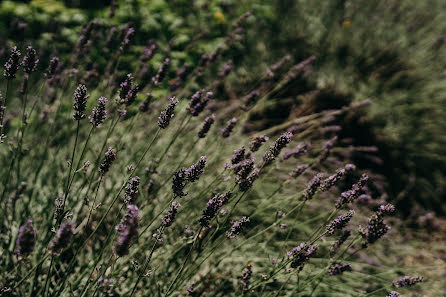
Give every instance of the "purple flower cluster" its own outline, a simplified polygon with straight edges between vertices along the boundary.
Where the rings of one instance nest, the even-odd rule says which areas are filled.
[[[225,138],[227,138],[231,135],[234,128],[237,122],[237,118],[233,118],[227,121],[226,125],[222,130],[222,136]]]
[[[303,243],[302,243],[291,251],[287,252],[288,257],[292,259],[290,267],[297,269],[295,270],[301,271],[304,267],[304,266],[316,252],[318,248],[318,245],[310,245],[309,243],[305,242]]]
[[[310,147],[310,143],[309,142],[305,142],[303,143],[299,143],[295,149],[289,150],[284,153],[283,158],[285,160],[286,160],[292,157],[297,158],[298,158],[307,152],[308,148]]]
[[[204,168],[207,162],[207,160],[206,156],[201,156],[199,161],[195,163],[193,163],[190,167],[185,170],[185,174],[187,181],[192,182],[193,182],[197,181],[204,172]]]
[[[119,235],[114,244],[113,248],[113,252],[119,257],[126,256],[129,252],[130,244],[138,235],[138,228],[139,224],[138,220],[139,220],[140,211],[136,205],[131,204],[127,206],[127,212],[125,216],[120,223],[115,228]]]
[[[336,173],[326,178],[322,183],[320,189],[323,192],[328,190],[335,185],[349,173],[357,168],[352,164],[348,164],[343,168],[341,168],[336,171]]]
[[[309,168],[309,164],[302,164],[304,165],[299,165],[290,172],[289,175],[292,178],[296,178],[300,176]]]
[[[174,194],[180,197],[188,195],[183,191],[186,185],[187,179],[186,181],[186,177],[185,170],[187,169],[182,168],[175,172],[174,173],[172,184],[172,189]]]
[[[92,112],[92,113],[89,117],[90,123],[94,126],[92,127],[98,128],[105,120],[107,112],[106,109],[107,98],[102,96],[98,99],[98,103],[97,106],[93,107]]]
[[[400,278],[393,281],[393,285],[397,288],[412,286],[418,283],[420,283],[424,281],[424,278],[420,276],[413,277],[411,276],[404,276]]]
[[[168,227],[172,225],[174,221],[178,210],[181,205],[180,204],[178,201],[173,201],[170,208],[169,209],[162,220],[162,225],[167,228]]]
[[[269,139],[266,135],[260,135],[262,136],[257,136],[253,137],[252,141],[249,144],[250,149],[253,153],[254,152],[258,151],[261,146]]]
[[[48,245],[48,249],[50,254],[54,256],[59,255],[62,251],[64,249],[69,245],[74,234],[75,230],[74,224],[71,222],[64,222],[57,231],[55,236],[50,242]]]
[[[171,119],[174,115],[174,111],[175,107],[178,103],[178,101],[174,96],[170,98],[169,103],[165,110],[163,110],[158,118],[158,126],[163,129],[167,128],[169,124]]]
[[[116,154],[116,150],[111,147],[110,146],[105,154],[105,157],[103,161],[100,165],[99,172],[103,175],[109,171],[111,164],[115,161],[117,156]]]
[[[35,71],[36,71],[39,60],[37,56],[37,52],[36,51],[32,46],[28,46],[26,49],[27,52],[23,59],[22,64],[24,70],[28,75]]]
[[[216,115],[215,114],[211,114],[213,115],[206,117],[201,128],[198,133],[198,137],[200,138],[204,138],[210,129],[213,124],[215,120]]]
[[[352,218],[355,213],[355,211],[353,210],[349,210],[348,212],[339,216],[335,219],[329,224],[327,225],[326,229],[326,233],[330,235],[335,234],[333,233],[337,230],[342,230],[349,222]]]
[[[199,91],[195,92],[191,99],[190,104],[188,108],[189,113],[193,116],[195,117],[199,115],[204,109],[209,101],[213,97],[213,93],[211,92],[207,92],[205,96],[203,96],[203,91]]]
[[[232,194],[232,193],[233,192],[229,191],[223,194],[216,194],[209,200],[205,209],[203,212],[202,216],[200,217],[199,222],[202,227],[209,227],[210,221],[214,218],[221,207],[228,201]]]
[[[5,68],[4,73],[4,77],[8,80],[14,79],[16,76],[16,72],[17,72],[20,65],[19,58],[20,60],[21,52],[16,48],[18,47],[14,46],[10,55],[8,59],[4,65]]]
[[[233,239],[237,237],[238,235],[242,233],[245,228],[246,228],[248,224],[249,226],[250,220],[248,217],[243,216],[240,220],[232,222],[232,225],[230,231],[227,231],[226,234],[227,238]]]
[[[84,118],[85,118],[85,111],[88,97],[91,96],[87,93],[87,89],[85,85],[81,84],[77,87],[77,88],[74,94],[74,102],[73,109],[74,107],[74,112],[73,116],[75,120],[80,120]]]
[[[231,164],[233,164],[234,165],[239,163],[246,159],[248,156],[245,155],[246,151],[244,146],[243,146],[239,149],[234,150],[234,153],[231,159]]]
[[[352,267],[351,264],[341,264],[335,263],[331,265],[328,270],[328,274],[331,276],[343,274],[343,272],[348,271],[352,271]]]
[[[172,189],[175,195],[180,197],[188,195],[183,192],[187,182],[193,182],[197,181],[204,172],[204,168],[207,162],[207,158],[205,156],[201,156],[199,161],[193,164],[188,168],[182,168],[175,172],[173,179]]]
[[[386,297],[401,297],[401,296],[398,292],[394,291],[390,292],[390,294]]]
[[[139,88],[139,86],[138,85],[133,83],[133,79],[132,74],[128,73],[124,81],[120,83],[119,97],[120,97],[119,103],[124,104],[127,106],[131,105],[135,100],[137,96]]]
[[[315,194],[319,189],[322,183],[322,175],[320,174],[316,174],[318,175],[314,176],[308,185],[303,194],[301,200],[311,200]]]
[[[127,184],[125,188],[124,202],[127,204],[133,204],[135,201],[139,192],[140,178],[137,176],[136,176],[130,180]]]
[[[271,164],[279,155],[283,148],[284,148],[289,144],[291,140],[292,134],[291,132],[285,132],[284,134],[280,136],[263,156],[263,165],[261,166],[265,167]]]
[[[393,213],[395,209],[390,203],[386,205],[381,205],[377,211],[369,218],[367,227],[365,228],[360,227],[359,231],[361,235],[366,241],[365,245],[374,243],[389,231],[390,227],[384,223],[383,218],[386,215]]]
[[[358,198],[361,192],[362,187],[365,185],[368,180],[368,176],[365,174],[363,174],[357,183],[353,184],[351,189],[342,193],[340,199],[339,197],[336,203],[336,208],[340,208],[344,205],[350,203],[351,203]]]
[[[31,219],[28,219],[25,225],[21,226],[19,229],[18,235],[16,241],[16,245],[15,254],[25,257],[31,254],[34,248],[36,241],[36,231],[34,227]]]
[[[155,86],[159,86],[160,84],[167,75],[169,67],[170,59],[166,57],[163,63],[160,67],[157,73],[152,79],[153,82]]]
[[[47,79],[51,79],[54,75],[56,72],[59,65],[59,58],[55,56],[51,58],[48,68],[45,74],[47,78]]]

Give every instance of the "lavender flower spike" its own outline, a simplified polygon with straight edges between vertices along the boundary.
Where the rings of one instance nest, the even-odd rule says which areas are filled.
[[[113,251],[117,256],[121,257],[127,255],[129,252],[129,248],[131,243],[138,235],[139,218],[140,212],[136,205],[131,204],[127,206],[127,214],[123,219],[120,224],[119,224],[114,228],[120,233],[113,247]]]
[[[46,72],[45,75],[48,78],[46,79],[50,79],[53,77],[56,72],[59,65],[59,58],[57,57],[52,57],[50,61],[50,63]]]
[[[339,216],[328,225],[327,225],[326,229],[326,233],[330,235],[335,234],[333,233],[337,230],[342,230],[349,222],[352,218],[355,213],[355,211],[353,210],[349,210],[348,212]]]
[[[232,239],[236,238],[239,234],[241,234],[248,224],[249,224],[250,220],[249,218],[244,216],[240,220],[232,222],[232,225],[230,231],[227,232],[226,235],[228,238]]]
[[[339,275],[346,271],[351,271],[352,269],[352,268],[351,264],[343,264],[333,263],[328,270],[328,273],[330,276]]]
[[[110,146],[105,154],[105,156],[104,160],[101,164],[99,170],[102,176],[103,175],[109,171],[111,165],[116,159],[116,150],[111,147]]]
[[[21,55],[21,52],[16,48],[18,47],[14,46],[10,55],[6,63],[4,64],[5,68],[4,73],[4,77],[8,80],[14,79],[16,77],[16,73],[18,69],[20,66],[19,60]]]
[[[322,183],[321,175],[319,174],[315,176],[314,176],[310,183],[305,190],[301,200],[311,200],[315,194],[319,189]]]
[[[382,205],[375,214],[372,215],[369,219],[367,227],[365,228],[359,227],[359,231],[361,235],[367,242],[363,244],[366,246],[375,242],[387,233],[390,229],[390,227],[384,223],[383,218],[384,215],[388,215],[392,213],[394,209],[393,205],[389,204],[386,205]]]
[[[178,201],[173,201],[171,206],[169,210],[167,212],[162,220],[162,225],[167,228],[168,227],[172,225],[174,221],[178,210],[181,205],[180,204]]]
[[[353,184],[351,190],[346,191],[342,193],[340,198],[337,200],[336,204],[336,208],[340,208],[344,205],[352,202],[358,198],[361,192],[362,187],[363,187],[368,180],[368,176],[365,174],[363,174],[360,179],[356,184]]]
[[[286,147],[290,142],[291,141],[292,133],[290,132],[285,132],[284,134],[279,137],[264,155],[263,158],[263,165],[261,166],[265,167],[271,164],[279,155],[282,149]]]
[[[163,129],[167,128],[169,124],[171,119],[174,115],[174,111],[175,107],[178,103],[178,100],[177,100],[174,95],[173,97],[171,97],[168,105],[165,110],[163,110],[158,118],[158,126]]]
[[[237,122],[237,118],[233,117],[235,118],[230,119],[226,124],[225,128],[222,129],[222,135],[224,138],[228,138],[231,135],[234,128]]]
[[[215,120],[216,115],[214,114],[213,114],[210,116],[205,118],[204,122],[202,127],[198,133],[198,137],[200,138],[204,138],[210,129],[213,124]]]
[[[140,182],[140,178],[137,176],[136,176],[130,180],[127,185],[125,189],[124,203],[125,202],[127,204],[133,204],[136,199],[138,194],[139,194],[139,189],[138,189]]]
[[[253,152],[255,152],[259,150],[259,149],[262,145],[264,143],[269,139],[266,135],[261,135],[263,136],[257,136],[253,137],[252,141],[249,144],[250,150]]]
[[[203,227],[209,227],[210,222],[215,216],[220,208],[228,201],[232,194],[232,193],[233,192],[229,191],[224,194],[217,194],[212,198],[208,201],[206,209],[203,212],[203,214],[199,220],[200,225]]]
[[[35,71],[36,71],[39,60],[37,56],[36,50],[31,46],[28,46],[26,49],[27,52],[23,59],[22,64],[24,70],[28,75]]]
[[[79,121],[80,120],[84,118],[85,118],[85,111],[88,97],[89,97],[86,86],[82,84],[80,84],[77,88],[74,94],[74,103],[73,107],[75,111],[73,115],[74,119]]]
[[[420,276],[413,277],[409,276],[406,276],[402,277],[393,281],[393,285],[397,288],[412,286],[416,284],[424,281],[424,278]]]
[[[92,113],[89,117],[90,123],[94,126],[92,127],[98,128],[105,120],[107,112],[106,109],[107,98],[102,96],[98,99],[98,104],[97,106],[93,108]]]
[[[344,166],[346,167],[337,170],[336,173],[330,176],[323,181],[321,187],[321,191],[327,191],[342,179],[346,176],[346,174],[356,169],[355,165],[351,164],[348,164]]]
[[[26,223],[22,226],[19,228],[19,232],[18,236],[16,240],[16,245],[15,254],[25,257],[31,254],[34,248],[36,241],[36,231],[32,223],[32,219],[28,219]]]
[[[152,80],[155,86],[159,86],[160,84],[167,75],[167,74],[169,67],[170,59],[166,57],[163,63],[159,69],[158,72],[155,77],[152,78]]]
[[[318,249],[318,245],[310,245],[309,243],[305,242],[303,243],[302,243],[291,251],[288,252],[287,255],[292,258],[291,267],[297,269],[295,270],[301,271],[304,267],[304,266],[310,259]]]
[[[201,156],[199,161],[196,163],[192,164],[189,168],[185,170],[185,174],[186,180],[190,182],[194,182],[198,180],[203,173],[205,171],[203,170],[207,162],[207,160],[206,156]]]
[[[182,191],[184,190],[184,189],[186,185],[186,175],[185,170],[186,169],[182,168],[180,169],[174,173],[174,175],[172,183],[172,189],[175,195],[180,197],[188,195]]]
[[[74,234],[75,230],[74,224],[71,222],[64,222],[57,231],[55,236],[50,242],[48,245],[48,249],[51,255],[55,256],[60,254],[64,248],[65,249],[69,244]]]

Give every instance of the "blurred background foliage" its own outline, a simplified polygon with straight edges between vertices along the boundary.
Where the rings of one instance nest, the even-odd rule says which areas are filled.
[[[422,1],[400,0],[313,1],[295,0],[144,0],[109,1],[99,0],[36,0],[32,1],[0,1],[0,40],[4,46],[0,52],[0,60],[4,63],[10,46],[32,44],[46,57],[56,53],[63,57],[69,56],[82,28],[88,21],[98,20],[102,29],[96,34],[105,34],[105,28],[128,23],[137,30],[130,52],[119,65],[122,74],[138,67],[138,61],[133,58],[151,39],[156,40],[161,50],[149,64],[156,70],[167,52],[173,59],[172,74],[185,63],[196,65],[202,54],[213,52],[231,29],[231,23],[247,10],[254,14],[248,21],[246,38],[231,51],[237,75],[223,86],[217,95],[218,99],[236,102],[254,88],[267,68],[285,55],[291,55],[291,65],[315,55],[311,71],[270,96],[269,102],[254,112],[245,128],[246,132],[259,131],[320,110],[340,107],[369,98],[374,102],[367,110],[347,115],[339,119],[341,143],[346,146],[363,147],[376,146],[377,150],[366,155],[354,153],[351,157],[360,168],[365,168],[385,177],[386,183],[376,185],[378,189],[382,189],[405,215],[412,214],[419,206],[445,214],[446,158],[446,23],[444,17],[446,2],[439,0]],[[104,71],[107,61],[99,44],[90,51],[89,61],[85,68]]]

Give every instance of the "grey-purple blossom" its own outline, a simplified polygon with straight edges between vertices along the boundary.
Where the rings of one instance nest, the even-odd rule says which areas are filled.
[[[172,225],[174,221],[178,210],[181,205],[180,204],[178,201],[173,201],[170,208],[169,209],[162,220],[162,225],[167,228],[168,227]]]
[[[15,254],[25,257],[31,254],[34,248],[36,241],[36,231],[34,227],[31,219],[28,219],[26,223],[20,227],[16,241],[16,245]]]
[[[327,225],[326,229],[326,233],[330,235],[335,234],[333,233],[337,230],[342,230],[350,221],[355,213],[355,211],[353,210],[349,210],[348,212],[343,214],[339,216]]]
[[[203,123],[203,125],[201,129],[199,130],[198,135],[199,138],[204,138],[210,129],[213,124],[215,120],[216,115],[215,114],[211,114],[213,115],[206,117]]]
[[[237,122],[237,118],[233,118],[227,121],[226,125],[222,130],[222,136],[225,138],[227,138],[231,135],[234,128]]]
[[[343,264],[335,263],[331,265],[328,270],[328,274],[331,276],[343,274],[346,271],[352,271],[352,267],[351,264]]]
[[[412,277],[414,276],[404,276],[400,278],[393,281],[393,285],[397,288],[412,286],[416,284],[424,281],[424,278],[420,276]]]
[[[116,255],[120,257],[124,256],[128,254],[131,242],[138,236],[138,232],[139,220],[140,211],[136,205],[131,204],[127,206],[127,212],[125,216],[119,224],[115,228],[118,233],[119,233],[118,237],[115,242],[113,247],[113,251]]]
[[[237,237],[238,235],[242,233],[245,228],[249,225],[250,221],[251,220],[247,217],[243,216],[240,220],[232,222],[232,225],[230,231],[226,232],[226,236],[231,239],[233,239]]]
[[[91,96],[87,93],[87,89],[85,85],[81,84],[77,87],[77,88],[74,94],[74,102],[73,109],[74,107],[74,112],[73,116],[75,120],[80,120],[84,118],[85,118],[85,111],[88,97]]]
[[[254,152],[258,151],[261,146],[269,139],[266,135],[260,135],[262,136],[257,136],[253,137],[252,141],[249,144],[250,149],[253,153]]]
[[[26,49],[27,52],[23,59],[22,63],[23,69],[28,75],[35,71],[36,71],[39,60],[37,56],[37,52],[36,51],[32,46],[28,46]]]
[[[292,134],[291,132],[286,132],[280,136],[270,147],[268,151],[263,155],[263,162],[262,167],[265,167],[271,164],[279,155],[283,148],[284,148],[289,144],[291,140]]]
[[[116,150],[111,147],[110,146],[105,154],[105,157],[103,161],[100,166],[99,171],[101,174],[102,175],[103,175],[109,171],[111,164],[115,161],[117,156],[116,154]]]
[[[209,227],[210,221],[214,218],[221,207],[228,201],[232,194],[232,193],[233,192],[229,191],[223,194],[216,194],[209,200],[205,209],[203,212],[202,216],[200,217],[199,222],[202,227]]]
[[[14,46],[8,59],[4,65],[5,68],[4,73],[4,77],[8,80],[14,79],[16,77],[16,73],[20,65],[19,58],[20,60],[21,52],[16,48],[18,47]]]
[[[107,112],[106,109],[107,98],[102,96],[98,99],[98,103],[97,106],[93,107],[92,112],[92,113],[89,117],[90,123],[94,126],[92,127],[98,128],[105,120]]]
[[[175,107],[178,103],[178,101],[174,96],[170,98],[169,103],[165,110],[163,110],[158,118],[158,126],[163,129],[167,128],[169,124],[171,119],[174,115],[174,111]]]
[[[48,249],[51,255],[55,256],[60,254],[61,253],[63,249],[67,248],[69,244],[70,243],[75,231],[74,224],[71,222],[64,222],[57,231],[55,236],[54,237],[50,242],[48,245]]]
[[[287,255],[292,259],[290,267],[297,269],[295,270],[301,271],[306,263],[310,260],[310,258],[314,255],[318,248],[318,245],[312,245],[306,242],[303,242],[298,246],[292,249],[294,250],[288,252]]]

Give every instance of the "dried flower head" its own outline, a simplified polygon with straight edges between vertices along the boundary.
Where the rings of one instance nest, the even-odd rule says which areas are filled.
[[[34,227],[31,219],[28,219],[25,225],[21,226],[19,229],[18,235],[16,241],[16,245],[15,254],[19,255],[23,257],[26,257],[31,254],[34,248],[36,241],[36,231]]]
[[[64,248],[65,249],[69,244],[74,234],[75,230],[74,224],[71,222],[64,222],[57,231],[55,236],[50,242],[48,245],[48,249],[51,255],[55,256],[60,254]]]
[[[163,110],[158,118],[158,126],[163,129],[167,128],[169,124],[171,119],[174,115],[174,111],[175,107],[178,103],[178,101],[174,96],[170,98],[169,103],[165,110]]]
[[[7,61],[4,65],[5,68],[4,73],[4,77],[8,80],[14,79],[16,77],[16,73],[20,65],[19,58],[20,60],[21,53],[17,48],[15,45],[12,49],[11,53]]]
[[[136,205],[131,204],[127,206],[127,212],[125,216],[119,224],[115,228],[119,234],[118,238],[116,240],[113,247],[113,251],[117,256],[121,257],[127,255],[129,252],[129,248],[131,243],[138,235],[138,228],[139,224],[138,220],[139,220],[140,211]]]
[[[252,140],[249,144],[250,149],[253,153],[254,152],[258,151],[261,146],[269,139],[266,135],[262,135],[260,136],[254,136]]]
[[[198,137],[200,138],[204,138],[210,129],[213,124],[215,120],[215,114],[211,114],[213,115],[206,117],[203,123],[203,125],[199,132],[198,133]]]
[[[84,118],[85,118],[85,112],[87,101],[89,94],[87,93],[87,89],[85,85],[80,84],[77,88],[74,94],[74,102],[73,109],[74,107],[74,112],[73,116],[75,120],[80,120]]]
[[[263,162],[262,167],[265,167],[271,164],[279,155],[283,148],[284,148],[289,144],[291,140],[292,134],[291,132],[286,132],[280,136],[270,147],[268,151],[263,155]]]
[[[107,112],[106,109],[107,98],[102,96],[98,99],[98,102],[97,106],[93,107],[92,113],[89,117],[90,123],[96,128],[100,126],[105,120]]]
[[[105,154],[105,157],[103,161],[100,166],[99,171],[101,174],[102,175],[103,175],[108,172],[112,163],[116,160],[117,154],[116,155],[116,150],[111,147],[110,146]]]

